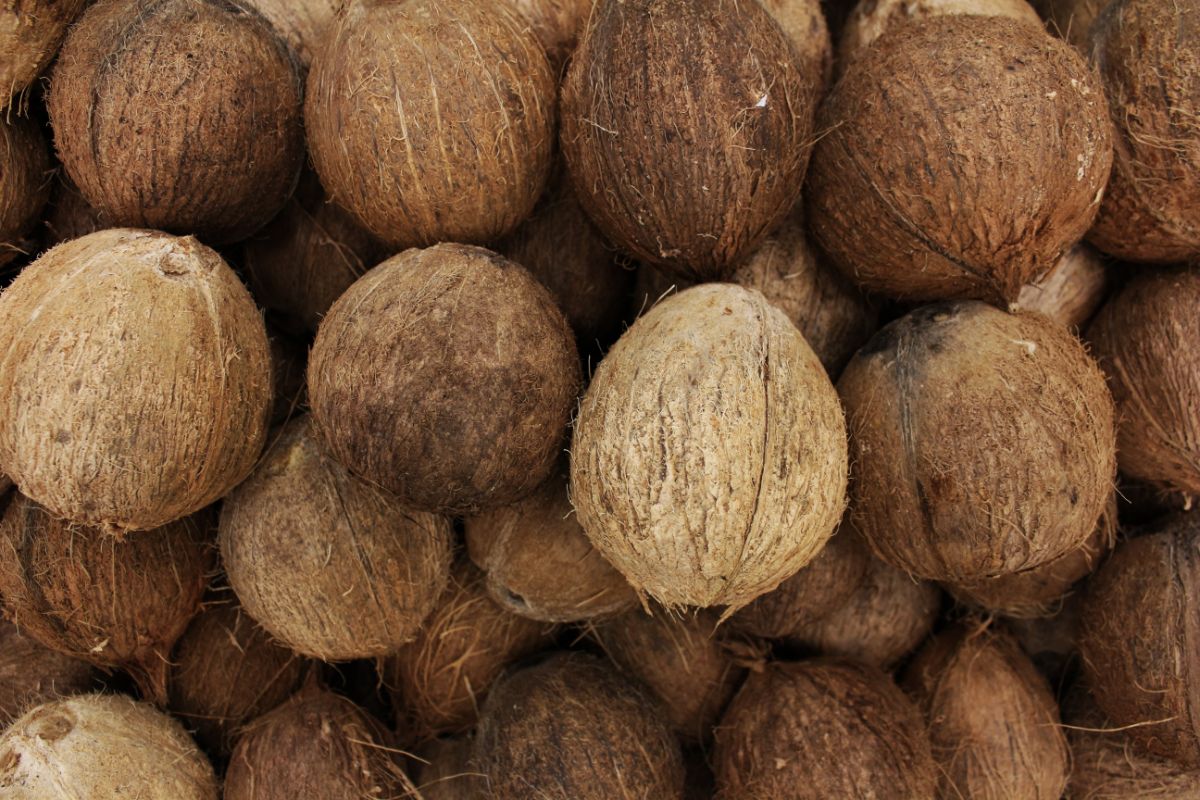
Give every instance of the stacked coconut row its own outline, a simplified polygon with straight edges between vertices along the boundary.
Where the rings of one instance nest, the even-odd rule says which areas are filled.
[[[1023,0],[876,2],[824,9],[809,0],[372,0],[285,2],[226,0],[35,1],[0,13],[0,84],[9,100],[0,127],[0,260],[15,278],[0,298],[0,468],[14,483],[0,518],[0,694],[0,798],[596,798],[1112,798],[1200,796],[1199,516],[1188,510],[1200,486],[1200,273],[1183,265],[1200,255],[1200,2],[1122,0],[1041,8],[1055,37]]]

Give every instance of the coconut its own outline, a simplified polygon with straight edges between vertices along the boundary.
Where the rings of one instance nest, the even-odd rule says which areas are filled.
[[[304,158],[300,83],[292,57],[264,17],[228,0],[101,0],[85,12],[66,39],[51,75],[48,103],[58,154],[69,176],[89,202],[117,224],[196,234],[212,244],[244,239],[272,218],[291,194]]]
[[[425,740],[441,734],[463,732],[476,723],[481,700],[507,665],[539,650],[551,642],[553,627],[509,613],[489,598],[482,575],[470,565],[462,564],[455,571],[450,587],[438,600],[436,609],[415,641],[399,649],[386,660],[383,672],[384,682],[393,693],[394,703],[402,720],[401,728],[418,740]]]
[[[668,606],[728,605],[731,613],[774,588],[816,557],[835,528],[843,510],[847,468],[844,419],[820,361],[787,317],[758,292],[731,285],[713,284],[694,287],[664,301],[638,320],[602,361],[578,411],[572,448],[573,499],[583,528],[597,549],[640,591]]]
[[[406,798],[414,787],[397,762],[398,755],[388,729],[349,700],[311,683],[283,704],[247,727],[234,750],[225,778],[224,800],[293,800],[299,797],[327,800],[361,800],[365,798]]]
[[[577,46],[579,36],[592,10],[595,0],[511,0],[512,5],[527,19],[547,54],[554,75],[560,75],[564,65]]]
[[[932,798],[937,776],[920,712],[887,675],[873,668],[848,662],[816,661],[770,664],[761,672],[751,674],[732,702],[716,732],[714,758],[719,796],[726,800],[754,800],[776,798],[791,800],[859,797]]]
[[[21,3],[11,2],[0,8],[0,111],[8,106],[12,97],[28,88],[56,55],[69,27],[88,4],[89,0],[25,0]],[[7,166],[4,170],[6,183],[10,174]]]
[[[850,64],[823,107],[817,129],[828,132],[816,144],[806,192],[810,231],[836,264],[866,288],[905,300],[970,298],[1015,301],[1022,287],[1048,271],[1091,227],[1111,165],[1111,127],[1102,93],[1082,57],[1073,48],[1024,22],[1001,17],[941,15],[890,30]]]
[[[326,33],[332,26],[340,0],[245,0],[246,4],[252,6],[266,18],[292,50],[302,69],[306,71],[310,67],[315,53],[323,42]]]
[[[217,800],[220,794],[213,768],[177,722],[150,706],[120,695],[91,694],[47,703],[30,710],[0,736],[0,797],[15,800],[62,800],[66,798],[136,798],[140,800]]]
[[[15,626],[5,621],[0,621],[0,729],[6,727],[31,707],[62,697],[87,692],[92,685],[93,667],[87,662],[46,647],[29,637],[21,634]]]
[[[49,197],[51,162],[48,148],[41,128],[35,120],[10,114],[8,119],[0,118],[0,174],[5,175],[0,185],[0,266],[7,264],[21,255],[33,251],[33,244],[30,239],[41,212]],[[6,13],[13,13],[0,10],[0,26]],[[0,84],[0,96],[3,96],[3,84]],[[0,65],[0,78],[5,68]],[[0,41],[0,53],[5,49]]]
[[[176,645],[169,684],[169,706],[195,733],[198,742],[210,752],[228,757],[240,727],[280,704],[299,689],[307,669],[305,661],[276,643],[233,602],[216,602],[196,617]]]
[[[473,0],[355,0],[339,15],[310,71],[305,113],[310,152],[317,171],[332,200],[352,212],[368,229],[395,249],[451,241],[484,244],[511,232],[532,210],[545,185],[550,169],[555,127],[556,82],[543,49],[524,18],[506,3],[480,3]]]
[[[329,451],[354,473],[387,488],[413,508],[465,516],[513,503],[532,492],[552,472],[581,382],[580,367],[570,329],[550,295],[527,271],[488,250],[445,243],[428,249],[406,251],[373,269],[343,294],[323,322],[309,360],[308,390],[317,430]]]
[[[301,654],[330,662],[382,656],[413,639],[432,610],[448,579],[453,535],[448,519],[405,509],[391,494],[352,476],[319,448],[306,415],[285,424],[255,472],[225,499],[220,520],[220,548],[229,582],[246,612],[280,642]]]
[[[1011,618],[1006,620],[1006,627],[1014,636],[1042,674],[1055,686],[1062,686],[1068,678],[1074,678],[1074,668],[1078,662],[1078,638],[1082,593],[1067,596],[1052,616],[1032,618]]]
[[[1090,54],[1092,46],[1090,32],[1095,21],[1105,7],[1110,4],[1111,0],[1035,0],[1034,4],[1044,19],[1048,29],[1074,46],[1083,54]]]
[[[212,517],[207,511],[149,532],[119,539],[96,529],[74,526],[60,520],[21,494],[15,496],[0,521],[0,589],[6,614],[27,635],[44,646],[108,669],[120,666],[133,676],[146,698],[164,704],[171,649],[200,608],[212,564]]]
[[[1200,354],[1194,346],[1200,331],[1200,271],[1180,269],[1139,274],[1102,308],[1087,332],[1095,353],[1105,369],[1119,413],[1118,445],[1120,469],[1126,476],[1190,495],[1200,494]]]
[[[1035,283],[1025,286],[1020,292],[1015,304],[1017,310],[1040,313],[1068,327],[1081,328],[1089,321],[1103,302],[1109,287],[1108,272],[1103,262],[1093,249],[1081,243],[1069,250],[1049,273]]]
[[[601,2],[595,7],[563,85],[561,144],[578,198],[604,235],[631,255],[690,279],[711,280],[723,277],[786,217],[798,198],[811,147],[813,111],[825,76],[811,65],[801,73],[796,52],[768,12],[756,2],[720,0],[638,0],[634,2]]]
[[[423,800],[481,800],[487,797],[487,784],[484,776],[471,766],[471,758],[474,745],[471,736],[435,740],[423,749],[419,760],[421,764],[416,781]]]
[[[274,400],[272,408],[271,419],[272,424],[280,424],[299,414],[304,400],[307,349],[303,343],[276,331],[270,331],[270,348],[272,379]]]
[[[820,0],[758,0],[775,19],[795,49],[801,73],[807,76],[821,74],[821,95],[828,84],[832,71],[833,53],[832,42]]]
[[[1098,218],[1087,239],[1099,249],[1126,260],[1167,263],[1195,259],[1200,253],[1200,205],[1194,201],[1200,190],[1200,39],[1187,33],[1200,24],[1200,5],[1166,0],[1119,0],[1108,4],[1091,29],[1092,59],[1098,67],[1115,129],[1112,176]]]
[[[851,486],[851,519],[880,557],[920,577],[962,584],[1034,569],[1080,547],[1091,534],[1111,495],[1115,467],[1113,407],[1102,374],[1077,339],[1061,326],[1037,314],[1010,315],[975,301],[926,305],[883,329],[849,364],[837,385],[846,409],[856,474]]]
[[[1020,798],[1060,800],[1066,787],[1069,770],[1069,750],[1060,725],[1058,705],[1046,681],[1010,635],[978,626],[949,629],[927,644],[907,669],[902,683],[928,716],[933,753],[940,774],[938,796],[942,798]]]
[[[1197,585],[1200,580],[1200,516],[1193,513],[1176,515],[1150,528],[1146,534],[1119,544],[1109,561],[1089,580],[1081,617],[1080,650],[1084,675],[1098,705],[1115,726],[1127,727],[1130,740],[1144,753],[1165,757],[1193,770],[1200,767],[1200,724],[1197,705],[1200,694],[1200,643],[1194,622],[1200,613]]]
[[[217,254],[190,237],[178,238],[159,232],[116,229],[97,232],[52,249],[24,270],[0,298],[0,420],[0,463],[24,493],[62,517],[83,524],[120,530],[156,528],[196,511],[223,496],[249,473],[263,446],[271,403],[269,350],[262,319],[242,284]]]
[[[54,181],[50,202],[46,210],[44,223],[45,232],[42,238],[43,250],[47,250],[56,245],[110,227],[103,214],[91,206],[74,185],[66,178],[60,172]]]
[[[658,800],[681,797],[684,786],[684,767],[679,744],[667,725],[658,704],[642,688],[623,679],[602,661],[590,655],[563,653],[516,672],[497,685],[485,704],[476,740],[475,755],[479,767],[487,776],[492,800],[524,800],[533,796],[558,800]]]
[[[1040,29],[1042,22],[1035,9],[1025,0],[859,0],[850,14],[842,31],[838,49],[839,68],[843,70],[847,64],[859,55],[884,33],[905,23],[945,15],[971,15],[1003,17],[1027,23]]]

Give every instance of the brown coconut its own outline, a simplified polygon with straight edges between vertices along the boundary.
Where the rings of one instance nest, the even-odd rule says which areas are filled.
[[[471,736],[462,736],[454,738],[436,739],[421,751],[416,783],[423,800],[484,800],[487,796],[487,784],[484,775],[474,768],[471,761],[474,744]]]
[[[1102,308],[1087,332],[1095,354],[1106,371],[1119,414],[1118,445],[1120,469],[1126,476],[1190,495],[1200,494],[1200,353],[1194,345],[1200,335],[1200,271],[1182,269],[1138,274]]]
[[[524,800],[533,797],[555,800],[681,800],[684,787],[684,768],[679,743],[668,727],[659,705],[640,687],[624,679],[600,659],[579,653],[563,653],[512,674],[496,686],[485,706],[476,739],[475,762],[486,775],[493,800]]]
[[[299,689],[307,671],[307,661],[277,644],[235,602],[223,601],[208,607],[194,619],[175,647],[169,683],[169,707],[194,733],[196,740],[212,754],[228,756],[242,726],[279,705]]]
[[[301,414],[304,402],[307,349],[304,343],[275,330],[269,330],[272,379],[274,400],[271,415],[272,424],[277,425]]]
[[[532,492],[553,471],[582,377],[570,328],[548,292],[528,272],[490,250],[446,243],[425,250],[410,250],[384,262],[353,285],[331,309],[319,331],[309,361],[308,390],[317,430],[327,449],[353,472],[394,492],[402,502],[419,509],[466,516],[513,503]]]
[[[415,641],[397,650],[386,660],[383,675],[401,719],[401,730],[419,740],[467,730],[476,722],[482,700],[506,666],[551,644],[554,627],[514,615],[492,601],[484,586],[483,575],[466,563],[455,569],[449,588],[438,599],[436,609]]]
[[[315,54],[323,43],[325,35],[332,26],[341,0],[245,0],[246,4],[252,6],[268,20],[294,53],[302,69],[306,70],[310,67]]]
[[[47,703],[31,710],[0,735],[0,797],[24,800],[62,800],[78,798],[136,798],[140,800],[217,800],[221,793],[211,765],[177,721],[146,704],[121,695],[90,694]]]
[[[1082,613],[1079,645],[1084,675],[1099,707],[1116,727],[1128,727],[1129,738],[1142,752],[1170,759],[1190,769],[1200,768],[1200,644],[1195,622],[1200,616],[1200,518],[1194,513],[1177,515],[1150,527],[1144,535],[1119,544],[1107,563],[1089,580]]]
[[[1090,55],[1092,46],[1090,32],[1095,21],[1103,10],[1113,0],[1035,0],[1034,5],[1045,20],[1048,29],[1077,48],[1083,54]]]
[[[275,216],[293,191],[304,157],[300,82],[294,60],[265,18],[243,5],[222,0],[99,0],[85,12],[68,36],[52,72],[48,103],[59,159],[85,198],[117,224],[195,234],[209,243],[226,243],[245,238]]]
[[[846,410],[856,473],[851,486],[851,519],[880,557],[920,577],[960,584],[1032,570],[1080,547],[1092,532],[1111,494],[1115,472],[1114,413],[1102,374],[1079,341],[1063,327],[1037,314],[1010,315],[976,301],[928,305],[889,325],[857,353],[837,384]]]
[[[92,665],[85,661],[46,647],[28,636],[21,634],[17,627],[6,621],[0,621],[0,728],[6,727],[30,708],[62,697],[88,692],[92,685],[94,674]]]
[[[801,73],[798,55],[768,12],[756,2],[730,0],[637,0],[633,2],[600,2],[594,9],[563,86],[561,143],[578,199],[602,232],[614,243],[637,258],[688,278],[707,281],[723,277],[783,220],[798,198],[811,147],[813,111],[825,77],[811,64]]]
[[[35,120],[10,114],[0,120],[0,175],[4,176],[0,184],[0,266],[4,266],[18,257],[34,250],[32,238],[36,224],[49,196],[52,166],[48,147],[41,127]],[[0,9],[0,27],[7,12]],[[5,67],[0,63],[0,78]],[[0,83],[0,97],[5,96]],[[5,50],[0,41],[0,54]]]
[[[546,52],[554,75],[560,75],[565,64],[576,48],[580,36],[596,0],[510,0],[511,4],[527,19]]]
[[[1043,23],[1033,6],[1025,0],[860,0],[851,12],[842,31],[838,48],[839,68],[844,71],[846,65],[873,43],[885,32],[911,21],[916,21],[944,15],[971,15],[1003,17],[1027,23],[1040,29]]]
[[[1109,288],[1108,270],[1096,252],[1085,244],[1080,243],[1067,252],[1053,269],[1037,282],[1027,285],[1020,291],[1014,307],[1019,310],[1040,313],[1070,328],[1082,328],[1092,317],[1104,301]]]
[[[55,247],[24,270],[0,298],[0,415],[0,463],[25,494],[61,516],[79,523],[119,530],[139,530],[161,526],[211,504],[247,476],[262,449],[271,405],[269,350],[263,322],[247,291],[219,255],[190,237],[178,238],[159,232],[112,228]]]
[[[817,129],[829,132],[816,143],[806,194],[810,232],[835,263],[864,287],[905,301],[963,298],[1013,302],[1023,286],[1049,270],[1085,234],[1096,214],[1111,165],[1111,130],[1103,95],[1082,57],[1073,48],[1024,22],[1001,17],[943,15],[896,27],[851,63],[823,107]]]
[[[1200,255],[1200,205],[1194,201],[1200,190],[1200,38],[1193,33],[1200,24],[1200,3],[1166,0],[1118,0],[1109,4],[1091,29],[1092,59],[1098,68],[1115,130],[1112,175],[1099,215],[1087,238],[1099,249],[1126,260],[1167,263],[1194,259]]]
[[[1048,683],[1010,635],[979,626],[948,629],[924,647],[907,669],[902,683],[927,715],[934,758],[939,771],[938,797],[950,800],[962,798],[997,799],[1060,800],[1066,787],[1070,766],[1068,745],[1060,726],[1058,705]]]
[[[835,797],[931,798],[937,778],[921,713],[888,676],[874,668],[848,662],[812,661],[769,664],[764,671],[751,674],[732,702],[716,732],[714,758],[719,797],[723,800],[824,800]]]
[[[309,74],[305,115],[309,146],[314,165],[333,201],[350,210],[370,231],[396,249],[450,241],[486,244],[512,231],[532,210],[547,181],[553,149],[557,84],[542,46],[523,17],[507,3],[480,3],[473,0],[354,0],[339,15]]]
[[[224,500],[220,523],[220,548],[229,582],[246,612],[274,637],[298,653],[330,662],[383,656],[415,638],[446,585],[451,561],[452,533],[450,522],[442,517],[408,510],[391,494],[352,476],[317,445],[308,416],[296,418],[280,430],[256,471]]]
[[[69,27],[88,4],[90,0],[21,0],[6,3],[0,9],[0,111],[8,107],[11,98],[29,87],[56,55]],[[5,168],[4,172],[7,183],[9,171]]]
[[[89,204],[76,187],[60,172],[53,184],[50,202],[46,209],[44,222],[45,230],[42,240],[43,249],[47,250],[56,245],[110,227],[105,216]]]
[[[807,76],[818,74],[822,75],[820,89],[822,95],[830,80],[833,63],[833,47],[821,0],[759,0],[776,21],[792,44],[796,54],[801,73]]]
[[[613,616],[636,607],[639,598],[626,580],[594,548],[580,526],[570,502],[565,465],[528,498],[465,521],[466,544],[471,560],[486,573],[486,588],[493,601],[514,614],[545,622],[579,622]]]
[[[836,526],[843,510],[847,466],[844,422],[837,398],[818,359],[788,318],[757,292],[732,285],[713,284],[696,287],[662,301],[630,328],[599,366],[578,411],[572,447],[572,496],[583,528],[595,546],[639,591],[668,606],[730,606],[730,613],[776,587],[816,557]]]
[[[1032,618],[1011,618],[1006,620],[1006,627],[1018,641],[1040,671],[1056,687],[1063,685],[1066,679],[1074,677],[1074,669],[1078,663],[1078,643],[1079,624],[1083,593],[1079,592],[1066,597],[1052,616]]]

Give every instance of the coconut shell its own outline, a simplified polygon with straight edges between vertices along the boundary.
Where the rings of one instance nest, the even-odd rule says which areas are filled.
[[[761,672],[751,674],[729,707],[716,732],[714,758],[719,796],[725,800],[823,800],[834,797],[932,798],[937,776],[921,714],[887,675],[873,668],[848,662],[814,661],[770,664]]]
[[[1047,29],[1072,45],[1085,55],[1090,54],[1092,48],[1090,33],[1092,26],[1104,8],[1111,3],[1111,0],[1035,0],[1034,5],[1045,20]]]
[[[684,767],[679,744],[664,720],[660,707],[643,689],[619,676],[611,667],[593,656],[566,652],[512,674],[495,687],[484,708],[476,740],[475,757],[481,771],[487,775],[492,800],[525,800],[533,796],[550,800],[681,800],[684,787]]]
[[[545,622],[579,622],[612,616],[634,608],[638,603],[637,595],[627,581],[595,550],[579,524],[569,499],[566,470],[556,473],[531,496],[515,504],[467,520],[465,526],[467,548],[472,561],[486,573],[487,591],[493,601],[514,614]]]
[[[1114,413],[1102,373],[1068,330],[1038,314],[1010,315],[976,301],[928,305],[889,325],[857,353],[837,384],[846,410],[856,472],[851,487],[850,517],[879,557],[920,577],[960,584],[1036,569],[1081,546],[1092,532],[1111,495],[1115,470]]]
[[[831,77],[833,61],[833,47],[821,0],[758,0],[775,19],[795,49],[801,74],[808,76],[821,74],[820,94],[824,94]]]
[[[247,237],[273,217],[292,193],[304,158],[300,82],[293,59],[264,17],[242,5],[224,0],[99,0],[87,10],[68,36],[52,72],[48,103],[59,159],[85,198],[116,224],[194,234],[211,243],[228,243]]]
[[[90,0],[23,0],[6,3],[0,10],[0,111],[8,106],[13,96],[25,91],[43,71],[57,53],[69,27],[88,4]],[[6,184],[9,173],[7,167],[4,171]]]
[[[929,732],[940,777],[937,797],[951,800],[962,798],[1056,800],[1062,797],[1070,770],[1069,748],[1060,726],[1058,705],[1048,683],[1011,636],[994,630],[959,627],[941,634],[924,647],[905,672],[903,685],[922,707],[929,721]]]
[[[246,4],[253,7],[266,18],[291,49],[302,69],[306,71],[310,67],[315,54],[323,43],[325,35],[332,26],[340,0],[245,0]]]
[[[1000,17],[943,15],[896,27],[853,60],[822,108],[817,130],[828,131],[816,144],[806,194],[810,233],[837,265],[864,287],[898,299],[919,301],[960,298],[1013,302],[1023,286],[1050,270],[1092,225],[1111,166],[1111,129],[1102,92],[1079,52],[1024,22]]]
[[[0,174],[4,175],[0,187],[0,266],[7,264],[23,254],[33,251],[32,235],[43,208],[48,200],[51,183],[50,176],[52,165],[48,147],[41,127],[35,120],[9,114],[7,119],[0,119]],[[0,9],[0,29],[5,15],[13,12]],[[0,32],[0,53],[4,50],[2,30]],[[0,79],[5,69],[0,58]],[[3,84],[0,84],[0,97],[3,97]]]
[[[1200,3],[1163,0],[1118,0],[1107,5],[1090,32],[1093,60],[1098,68],[1110,109],[1115,132],[1112,176],[1094,227],[1088,234],[1089,241],[1102,250],[1125,260],[1164,263],[1195,259],[1200,253],[1200,205],[1194,201],[1200,190],[1200,38],[1193,33],[1200,24]]]
[[[461,737],[435,740],[421,752],[417,784],[423,800],[484,800],[488,797],[485,776],[472,766],[473,739],[467,735]]]
[[[34,708],[11,725],[0,738],[0,798],[7,800],[63,800],[67,798],[136,798],[140,800],[219,800],[219,786],[212,767],[178,723],[154,708],[121,695],[92,694],[51,702]]]
[[[572,447],[572,496],[582,525],[595,547],[640,591],[668,606],[728,605],[731,613],[774,588],[816,557],[835,528],[843,510],[847,464],[843,415],[819,360],[786,316],[757,292],[730,285],[698,286],[661,302],[634,324],[600,364],[578,412]]]
[[[1025,286],[1020,293],[1015,304],[1017,310],[1040,313],[1071,328],[1082,328],[1092,317],[1104,301],[1110,282],[1106,266],[1094,250],[1082,243],[1068,251],[1048,274],[1035,283]]]
[[[581,381],[581,370],[569,326],[547,291],[523,269],[487,249],[445,243],[425,250],[410,250],[384,262],[354,284],[330,310],[319,332],[309,360],[308,389],[317,431],[328,450],[354,473],[395,493],[401,501],[417,509],[467,516],[513,503],[532,492],[553,470]]]
[[[45,230],[42,240],[43,250],[47,250],[61,243],[78,238],[105,228],[111,227],[103,214],[91,206],[74,185],[60,173],[53,184],[50,204],[46,208],[44,224]]]
[[[87,662],[46,647],[29,637],[21,634],[15,626],[6,621],[0,621],[0,728],[6,727],[30,708],[59,698],[86,692],[91,688],[94,675],[92,666]]]
[[[113,228],[53,248],[24,270],[0,298],[0,420],[0,464],[26,495],[73,522],[117,530],[141,530],[161,526],[203,508],[226,494],[249,473],[263,446],[271,403],[269,350],[263,322],[247,291],[219,255],[190,237],[180,238],[157,232]]]
[[[592,10],[595,0],[511,0],[512,5],[526,18],[546,52],[554,75],[560,75],[565,64],[576,48],[579,37]]]
[[[1107,375],[1119,414],[1118,445],[1120,469],[1126,476],[1189,495],[1200,494],[1200,352],[1194,347],[1200,332],[1200,271],[1180,269],[1137,275],[1100,310],[1087,335]]]
[[[226,498],[222,509],[219,538],[223,563],[231,586],[246,612],[277,640],[300,654],[331,662],[379,657],[414,639],[447,583],[451,558],[452,530],[447,518],[408,510],[389,493],[354,477],[320,449],[305,415],[284,426],[255,472]]]
[[[1025,0],[860,0],[850,14],[842,31],[838,49],[839,65],[842,69],[885,32],[909,22],[945,15],[971,15],[1003,17],[1028,23],[1040,29],[1043,23],[1033,6]]]
[[[813,113],[824,76],[814,68],[803,74],[795,50],[767,11],[757,3],[732,0],[606,0],[596,5],[563,85],[561,146],[580,202],[605,236],[634,257],[694,280],[714,280],[728,275],[786,216],[798,198],[811,147]]]
[[[1089,580],[1081,617],[1080,650],[1084,675],[1098,706],[1116,727],[1127,727],[1130,740],[1144,753],[1170,759],[1189,769],[1200,768],[1200,725],[1197,721],[1200,699],[1200,644],[1195,622],[1200,616],[1197,585],[1200,580],[1200,517],[1193,513],[1174,516],[1150,528],[1146,534],[1118,545],[1109,561]]]

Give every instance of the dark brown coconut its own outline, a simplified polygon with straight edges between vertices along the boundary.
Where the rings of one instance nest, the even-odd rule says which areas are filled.
[[[836,797],[930,798],[937,778],[922,715],[885,673],[849,662],[814,661],[768,665],[764,671],[750,675],[730,706],[716,731],[715,767],[719,796],[724,800],[820,800]]]
[[[1191,769],[1200,768],[1200,656],[1200,644],[1195,622],[1200,615],[1200,515],[1180,514],[1155,525],[1144,535],[1119,544],[1108,562],[1089,580],[1082,614],[1079,646],[1084,674],[1096,702],[1116,727],[1128,727],[1129,738],[1143,752],[1167,758]]]
[[[1045,20],[1048,29],[1074,46],[1083,54],[1090,55],[1092,47],[1090,32],[1095,21],[1106,6],[1110,5],[1112,0],[1034,0],[1034,5]]]
[[[0,621],[0,728],[6,727],[30,708],[61,697],[84,693],[92,686],[94,672],[90,663],[44,646],[28,636],[22,635],[15,626],[6,621]]]
[[[1172,262],[1194,259],[1200,254],[1200,205],[1194,201],[1200,190],[1200,38],[1193,33],[1200,24],[1200,4],[1167,0],[1117,0],[1107,6],[1091,28],[1092,58],[1099,70],[1115,128],[1112,176],[1098,217],[1087,239],[1099,249],[1129,261]]]
[[[528,272],[487,249],[445,243],[428,249],[406,251],[373,269],[342,296],[323,321],[309,360],[308,389],[317,431],[332,454],[356,474],[387,488],[413,508],[465,516],[513,503],[533,491],[553,470],[582,378],[571,330],[547,291]]]
[[[292,192],[304,157],[300,83],[293,59],[268,22],[247,7],[224,0],[100,0],[84,14],[68,36],[52,73],[48,103],[59,159],[86,199],[116,224],[196,234],[207,242],[224,243],[243,239],[274,217]]]
[[[268,20],[294,53],[302,69],[307,70],[311,64],[315,54],[323,43],[325,35],[332,26],[340,0],[246,0],[246,4],[255,8]]]
[[[1078,638],[1083,592],[1067,595],[1053,615],[1035,618],[1012,618],[1006,620],[1006,627],[1012,633],[1040,671],[1056,687],[1064,684],[1065,679],[1074,677],[1074,669],[1078,663]]]
[[[1023,286],[1047,272],[1085,233],[1094,219],[1111,164],[1111,127],[1102,93],[1079,52],[1026,23],[1000,17],[944,15],[901,26],[885,35],[850,64],[822,109],[817,129],[829,132],[816,143],[806,194],[811,233],[837,265],[866,288],[904,300],[972,298],[1014,301]]]
[[[29,87],[56,55],[69,27],[88,4],[90,0],[22,0],[18,2],[9,2],[0,7],[0,111],[8,106],[11,98]],[[5,168],[4,172],[7,183],[9,173]]]
[[[67,520],[118,530],[139,530],[162,526],[215,502],[246,476],[262,450],[271,404],[269,350],[262,317],[234,273],[216,253],[190,237],[179,238],[158,232],[112,228],[55,247],[25,269],[0,298],[0,415],[0,464],[25,494]]]
[[[529,21],[535,34],[545,49],[554,75],[558,76],[570,55],[574,52],[580,35],[596,0],[511,0],[512,5]]]
[[[465,521],[466,544],[472,561],[487,574],[487,591],[495,602],[515,614],[544,622],[578,622],[608,617],[631,609],[638,604],[638,597],[627,581],[595,550],[580,526],[570,502],[565,465],[529,497],[517,503]]]
[[[484,776],[470,764],[474,745],[470,735],[455,738],[437,739],[421,751],[416,781],[422,800],[482,800],[487,797],[487,784]]]
[[[1010,635],[976,626],[951,629],[928,643],[908,667],[902,683],[926,713],[933,752],[940,773],[938,797],[947,800],[970,798],[1060,800],[1066,787],[1069,771],[1069,751],[1060,724],[1058,705],[1048,683]]]
[[[164,706],[172,648],[199,609],[213,561],[212,516],[207,511],[157,529],[119,539],[95,529],[70,526],[22,495],[14,497],[0,522],[0,589],[7,617],[26,635],[45,646],[106,669],[121,668],[130,673],[146,697]]]
[[[784,219],[797,200],[810,153],[813,113],[824,76],[809,64],[807,74],[800,71],[797,54],[775,21],[758,3],[733,0],[607,0],[596,5],[564,82],[561,144],[579,200],[603,233],[627,253],[686,278],[710,280],[723,277]]]
[[[1114,413],[1102,373],[1068,330],[1038,314],[1010,315],[979,302],[959,302],[928,305],[889,325],[857,353],[837,384],[846,410],[856,473],[851,485],[851,519],[880,557],[920,577],[962,584],[1037,568],[1079,547],[1091,535],[1111,493],[1115,471]]]
[[[73,184],[60,173],[54,182],[50,203],[46,210],[44,224],[46,230],[41,240],[44,251],[62,243],[110,227],[106,218],[99,211],[92,207]]]
[[[884,33],[910,21],[921,20],[942,15],[972,15],[1005,17],[1026,23],[1040,30],[1042,23],[1035,9],[1025,0],[861,0],[854,7],[846,21],[840,37],[837,56],[840,69],[844,70],[847,64],[867,48]]]
[[[31,238],[42,210],[49,198],[52,166],[48,147],[41,127],[35,120],[10,114],[5,118],[0,118],[0,175],[4,176],[0,184],[0,267],[23,254],[33,252],[34,248]],[[0,26],[6,13],[13,13],[0,9]],[[0,58],[0,77],[4,69]],[[0,97],[4,87],[0,84]],[[0,54],[4,46],[0,42]]]
[[[1019,310],[1039,313],[1069,327],[1082,328],[1092,317],[1104,301],[1109,287],[1109,280],[1107,268],[1096,252],[1082,242],[1067,252],[1050,272],[1035,283],[1027,285],[1021,290],[1014,306]]]
[[[270,345],[272,380],[274,395],[271,419],[273,425],[281,424],[291,418],[301,414],[304,401],[307,349],[304,343],[272,329],[270,333]]]
[[[193,732],[198,742],[213,755],[228,756],[242,726],[279,705],[299,689],[307,670],[305,660],[275,643],[235,602],[223,601],[208,607],[194,619],[175,647],[169,685],[169,708]]]
[[[406,509],[391,494],[356,478],[319,448],[307,416],[295,419],[275,434],[273,444],[251,477],[235,489],[224,501],[220,524],[220,543],[223,562],[230,584],[246,612],[278,640],[299,653],[327,661],[380,657],[413,640],[448,582],[453,534],[448,519]]]
[[[395,249],[452,241],[486,244],[510,232],[531,212],[547,181],[553,148],[557,85],[544,51],[526,21],[508,3],[480,3],[473,0],[355,0],[338,17],[310,71],[305,115],[309,145],[315,167],[332,199],[353,213],[371,231]]]
[[[512,674],[496,686],[485,705],[476,739],[475,760],[487,777],[492,800],[524,800],[533,797],[556,800],[680,800],[684,786],[684,767],[678,741],[668,728],[658,704],[643,689],[619,676],[611,667],[593,656],[563,653]]]
[[[1118,440],[1119,466],[1126,476],[1190,495],[1200,494],[1200,351],[1194,346],[1200,336],[1200,270],[1171,270],[1138,275],[1102,308],[1087,332],[1095,353],[1107,373],[1119,414]]]
[[[833,47],[821,0],[758,0],[775,19],[795,49],[801,74],[808,76],[818,74],[822,76],[821,91],[822,96],[831,76],[833,60]]]

